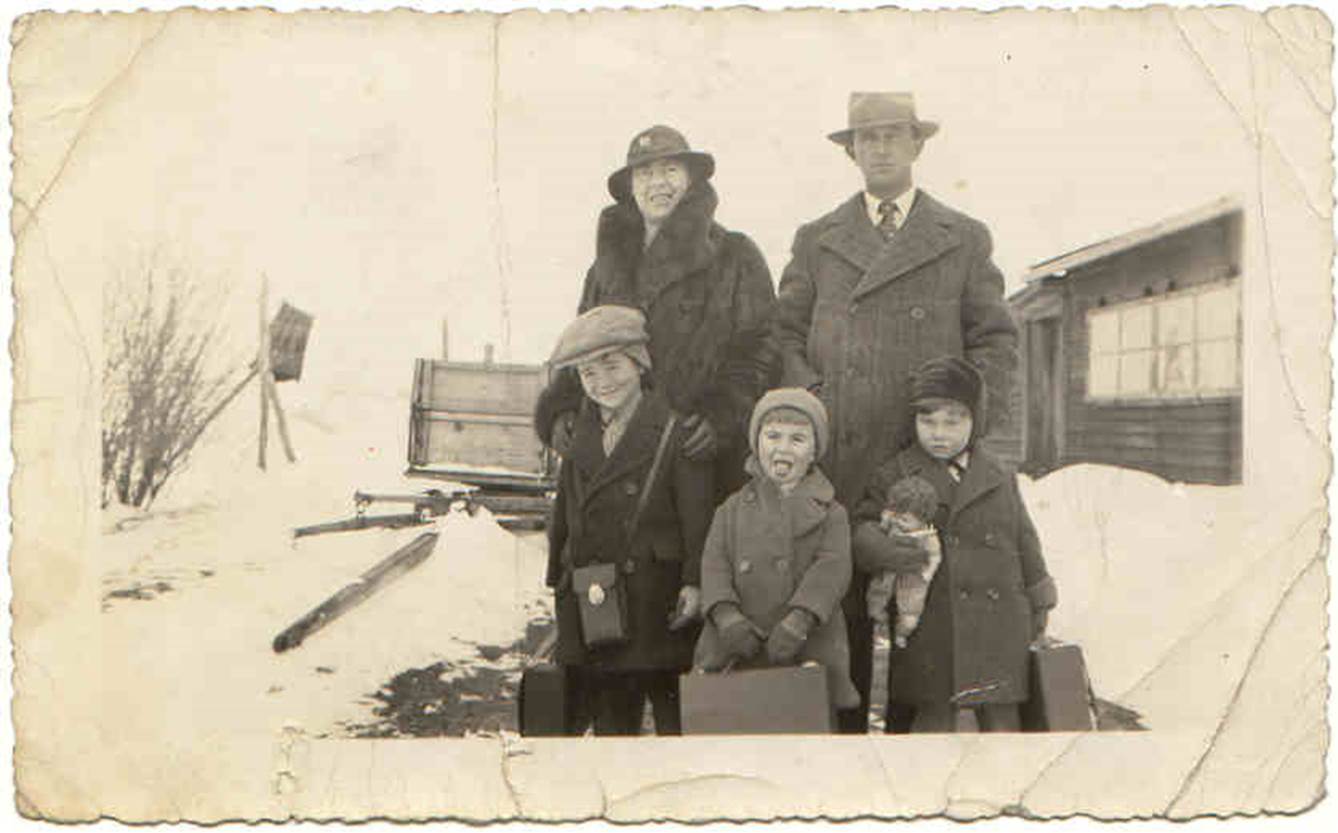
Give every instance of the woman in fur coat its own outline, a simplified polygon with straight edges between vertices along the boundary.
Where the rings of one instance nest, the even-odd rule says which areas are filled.
[[[654,126],[639,133],[630,144],[626,164],[610,175],[607,188],[616,201],[602,211],[598,224],[595,261],[587,273],[578,313],[606,303],[639,307],[646,315],[656,387],[683,418],[688,437],[682,452],[692,460],[714,460],[717,503],[747,482],[743,467],[750,448],[745,433],[754,402],[770,385],[777,361],[771,330],[775,293],[767,265],[756,245],[744,234],[727,230],[713,220],[718,198],[709,181],[714,169],[713,156],[692,150],[679,132],[666,126]],[[578,379],[568,370],[558,375],[537,404],[534,424],[541,440],[564,456],[570,452],[571,432],[582,395]]]

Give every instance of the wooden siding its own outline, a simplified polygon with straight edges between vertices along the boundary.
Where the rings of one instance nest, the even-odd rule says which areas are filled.
[[[1087,314],[1092,308],[1159,295],[1233,277],[1239,273],[1241,215],[1234,213],[1079,268],[1026,297],[1028,308],[1035,309],[1043,295],[1053,294],[1063,300],[1060,337],[1065,363],[1064,423],[1059,440],[1059,466],[1087,461],[1149,471],[1173,481],[1218,484],[1240,483],[1242,474],[1241,397],[1162,399],[1137,402],[1090,400],[1086,397],[1088,364]],[[1014,449],[1022,470],[1035,469],[1023,458],[1025,425],[1009,425],[1006,435],[992,439],[1001,450]],[[1024,354],[1018,383],[1027,384]],[[1014,309],[1022,328],[1027,310]]]
[[[499,468],[526,473],[543,473],[547,464],[547,457],[532,428],[532,411],[548,377],[544,366],[470,364],[421,359],[416,363],[408,458],[411,466],[453,466]]]
[[[984,448],[1005,463],[1015,466],[1021,465],[1023,451],[1022,444],[1022,415],[1023,379],[1020,367],[1013,375],[1013,382],[1010,394],[1008,411],[1001,416],[995,415],[989,419],[989,431],[980,442]]]

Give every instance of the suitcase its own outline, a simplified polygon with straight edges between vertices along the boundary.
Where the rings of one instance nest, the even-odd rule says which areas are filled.
[[[1081,650],[1078,645],[1053,642],[1030,647],[1029,676],[1030,698],[1020,709],[1023,730],[1032,732],[1089,731],[1093,729],[1090,693],[1090,687]]]
[[[567,672],[564,667],[550,663],[541,663],[523,670],[518,697],[519,727],[521,736],[544,737],[562,736],[568,734],[572,705],[567,682]]]
[[[687,673],[680,677],[680,700],[683,734],[825,734],[833,731],[834,723],[825,669],[816,663],[807,665],[730,671],[723,673]]]

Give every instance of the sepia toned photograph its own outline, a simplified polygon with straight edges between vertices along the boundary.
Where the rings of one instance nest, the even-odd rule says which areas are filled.
[[[11,489],[16,811],[28,819],[63,821],[393,820],[685,822],[786,819],[1165,818],[1306,813],[1324,796],[1328,728],[1327,553],[1333,228],[1332,23],[1317,8],[1159,7],[1131,10],[683,9],[491,12],[204,10],[24,14],[11,21],[14,467]]]

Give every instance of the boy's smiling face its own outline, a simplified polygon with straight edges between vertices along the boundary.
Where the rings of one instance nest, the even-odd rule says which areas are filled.
[[[779,487],[787,488],[796,484],[806,475],[815,457],[815,439],[813,425],[800,414],[764,418],[758,434],[757,457],[764,475]]]
[[[604,408],[616,411],[626,403],[640,384],[640,371],[637,365],[624,351],[616,350],[579,363],[577,368],[582,387],[589,398]]]
[[[921,447],[934,458],[943,461],[948,461],[958,456],[968,446],[973,426],[973,419],[970,411],[963,403],[946,399],[929,401],[917,406],[915,423],[917,439]]]

